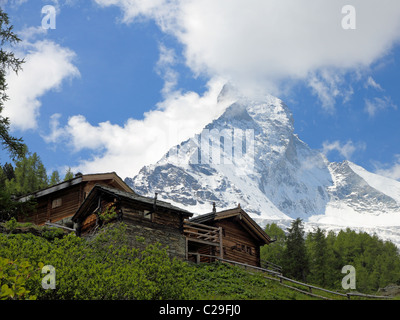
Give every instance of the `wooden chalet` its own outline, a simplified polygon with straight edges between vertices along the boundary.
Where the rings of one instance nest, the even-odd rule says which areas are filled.
[[[217,258],[249,265],[260,267],[260,247],[271,242],[269,237],[262,229],[239,205],[237,208],[216,212],[215,205],[212,212],[192,218],[193,213],[164,201],[158,200],[156,193],[154,198],[141,196],[134,192],[115,172],[101,174],[77,175],[72,179],[19,198],[18,201],[25,201],[33,197],[37,203],[36,209],[30,214],[18,217],[19,222],[30,222],[40,225],[52,223],[62,224],[79,236],[85,236],[93,234],[104,223],[116,221],[124,221],[127,226],[128,238],[133,241],[138,238],[143,239],[142,243],[135,242],[134,246],[145,247],[149,244],[158,242],[167,247],[170,255],[185,260],[200,262],[212,262]]]
[[[260,267],[260,247],[264,245],[272,242],[270,238],[262,229],[239,205],[237,208],[216,212],[214,204],[213,212],[195,217],[186,222],[185,229],[187,259],[199,262],[211,262],[217,257],[224,259],[254,266]]]
[[[183,233],[184,221],[193,216],[193,213],[175,206],[167,202],[163,201],[157,199],[157,193],[154,198],[141,196],[135,193],[128,192],[96,184],[71,220],[75,223],[75,228],[77,236],[85,236],[95,232],[97,228],[103,225],[107,216],[111,219],[107,222],[118,221],[123,221],[127,226],[127,234],[129,239],[133,241],[140,236],[143,240],[142,245],[136,241],[134,245],[144,248],[150,244],[160,243],[163,247],[168,246],[168,251],[171,256],[185,259],[185,237]]]
[[[113,208],[113,211],[117,214],[116,218],[121,221],[150,226],[158,225],[182,231],[184,220],[191,217],[193,214],[185,210],[172,205],[170,203],[153,198],[141,196],[135,193],[125,191],[100,185],[95,185],[85,200],[71,219],[77,226],[77,234],[81,235],[91,231],[97,226],[101,225],[101,221],[100,217],[108,209]]]
[[[42,225],[48,222],[57,222],[64,219],[72,217],[76,212],[87,196],[95,185],[99,184],[112,187],[133,194],[133,190],[114,172],[109,173],[83,175],[78,173],[74,178],[24,196],[16,200],[23,202],[31,198],[35,199],[37,203],[35,210],[27,215],[18,215],[18,222],[31,222],[38,225]]]

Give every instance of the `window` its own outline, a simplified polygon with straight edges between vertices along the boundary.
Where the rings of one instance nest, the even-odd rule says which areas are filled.
[[[236,246],[232,247],[238,251],[242,252],[252,255],[256,254],[255,253],[255,249],[252,247],[242,244],[236,243]]]
[[[57,198],[59,199],[54,199],[52,202],[52,209],[54,209],[62,206],[62,198]]]
[[[152,213],[149,212],[151,211],[145,210],[144,209],[143,216],[144,218],[150,220],[152,220]]]

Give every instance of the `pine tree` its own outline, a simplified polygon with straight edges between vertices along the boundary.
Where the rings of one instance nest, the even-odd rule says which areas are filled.
[[[6,221],[14,217],[15,219],[19,214],[23,214],[32,211],[36,205],[36,201],[32,199],[25,202],[14,201],[14,197],[18,194],[18,190],[22,190],[22,186],[19,185],[16,180],[15,171],[12,165],[8,164],[9,165],[0,168],[0,221]]]
[[[329,273],[332,271],[328,264],[328,246],[324,231],[318,227],[315,232],[309,233],[307,237],[307,248],[309,260],[309,274],[308,281],[315,284],[319,285],[323,287],[327,287],[328,283]]]
[[[284,264],[283,257],[283,253],[285,248],[286,238],[285,232],[275,223],[270,224],[266,224],[265,231],[270,237],[276,241],[262,247],[261,248],[260,256],[261,255],[261,260],[265,260],[281,266]]]
[[[304,228],[302,224],[302,220],[299,218],[293,221],[291,226],[288,230],[286,246],[283,256],[284,263],[283,268],[283,272],[285,276],[293,278],[305,282],[307,277],[308,269],[308,261],[306,248],[305,243],[305,235]]]
[[[326,274],[327,287],[334,289],[341,289],[341,282],[344,275],[340,272],[345,264],[342,263],[340,252],[335,251],[335,247],[336,235],[333,231],[329,231],[326,237],[327,246],[326,261],[328,270]]]
[[[52,175],[51,175],[49,184],[50,186],[55,185],[59,183],[60,183],[60,176],[58,171],[56,170],[52,172]]]
[[[15,172],[15,181],[11,180],[9,185],[9,189],[16,195],[21,195],[28,194],[48,186],[48,179],[45,168],[38,155],[35,153],[28,157],[24,157],[16,163]]]
[[[12,32],[13,28],[9,21],[8,15],[0,7],[0,41],[1,45],[0,52],[0,142],[5,150],[6,149],[13,160],[20,158],[26,153],[26,147],[23,143],[21,138],[16,138],[10,135],[10,123],[9,119],[1,115],[4,107],[4,103],[9,99],[6,93],[7,88],[6,77],[8,71],[11,70],[17,73],[21,70],[21,66],[24,62],[24,60],[16,58],[13,52],[3,50],[5,46],[9,47],[19,42],[20,40],[16,34]]]
[[[71,168],[68,168],[65,175],[64,180],[65,181],[69,180],[74,178],[74,175],[72,171],[71,172]]]
[[[5,164],[2,168],[7,180],[11,180],[11,179],[15,178],[15,174],[13,166],[9,163],[5,163]]]

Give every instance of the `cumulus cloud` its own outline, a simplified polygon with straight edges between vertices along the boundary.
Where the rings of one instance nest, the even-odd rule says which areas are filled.
[[[358,151],[364,151],[366,148],[366,144],[362,142],[356,143],[350,140],[345,143],[341,143],[341,142],[337,140],[332,142],[324,141],[323,146],[322,153],[326,156],[330,153],[334,151],[338,152],[341,156],[347,160],[350,160],[355,152]]]
[[[75,57],[75,53],[69,49],[47,40],[39,40],[33,43],[24,40],[18,50],[18,55],[24,57],[25,61],[22,67],[24,69],[17,74],[11,72],[7,77],[8,88],[7,92],[9,99],[5,104],[3,115],[10,118],[12,129],[28,130],[37,128],[37,120],[40,113],[41,102],[40,99],[45,93],[51,90],[59,90],[64,81],[79,76],[79,70],[74,66],[73,61]],[[39,31],[35,29],[30,29],[25,32],[31,36]]]
[[[124,177],[136,175],[143,166],[156,162],[172,147],[191,137],[196,132],[201,132],[204,126],[222,113],[231,101],[227,100],[217,104],[218,95],[225,81],[219,80],[211,80],[208,84],[208,90],[201,96],[194,92],[171,92],[165,100],[157,105],[157,109],[146,113],[143,120],[128,119],[123,126],[113,124],[108,121],[94,125],[90,124],[83,115],[71,116],[65,126],[60,126],[60,115],[54,114],[50,125],[51,132],[47,136],[47,142],[57,143],[61,141],[68,144],[73,151],[90,150],[94,158],[83,161],[73,169],[80,172],[91,173],[118,170],[119,174]]]
[[[347,5],[348,1],[290,0],[249,1],[233,0],[134,0],[95,0],[99,5],[106,6],[115,5],[122,9],[124,22],[129,23],[141,18],[154,19],[164,31],[173,35],[184,45],[186,64],[196,73],[211,76],[219,75],[229,79],[240,87],[247,86],[251,87],[260,86],[273,94],[279,94],[284,86],[293,81],[311,79],[311,84],[325,105],[331,105],[337,95],[335,90],[327,91],[326,88],[333,89],[329,80],[323,77],[319,79],[320,89],[326,91],[321,94],[313,80],[316,72],[326,69],[349,72],[368,67],[386,54],[400,38],[400,2],[396,0],[353,0],[352,4],[356,10],[356,30],[344,30],[341,23],[343,18],[342,8]]]
[[[123,126],[105,122],[91,125],[83,115],[72,116],[64,126],[60,125],[61,116],[56,114],[51,119],[48,142],[67,141],[74,151],[87,149],[93,152],[93,158],[82,162],[74,169],[85,172],[98,172],[118,169],[121,176],[133,176],[142,166],[157,161],[173,146],[201,131],[206,124],[222,113],[226,105],[217,103],[217,96],[226,80],[232,83],[247,95],[267,92],[278,96],[299,81],[304,81],[320,100],[325,110],[332,112],[338,98],[345,102],[353,95],[353,88],[344,80],[347,73],[360,75],[387,54],[400,38],[400,2],[396,0],[352,0],[357,13],[356,30],[344,30],[341,23],[343,18],[342,8],[349,3],[343,0],[332,1],[308,0],[248,0],[94,0],[101,7],[117,6],[122,10],[121,23],[136,23],[146,19],[153,19],[163,32],[173,36],[183,46],[183,60],[195,75],[202,75],[209,78],[208,90],[201,97],[196,93],[176,90],[179,75],[174,69],[177,58],[174,51],[163,44],[159,45],[160,55],[155,69],[164,80],[163,95],[165,100],[159,103],[156,110],[146,113],[143,120],[128,119]],[[349,140],[345,144],[338,141],[323,143],[323,153],[337,152],[346,159],[351,158],[355,152],[365,150],[366,145]],[[367,80],[368,86],[378,90],[379,86],[372,78]]]

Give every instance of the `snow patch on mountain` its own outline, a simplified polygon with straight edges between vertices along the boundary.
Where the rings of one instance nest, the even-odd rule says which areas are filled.
[[[331,163],[318,150],[313,150],[294,133],[294,121],[289,109],[278,97],[266,96],[261,100],[235,96],[236,100],[220,117],[206,126],[202,132],[174,147],[161,159],[156,163],[142,168],[135,178],[125,180],[136,192],[150,197],[157,191],[160,197],[197,214],[210,212],[214,201],[218,209],[225,209],[235,207],[239,204],[262,226],[273,220],[282,226],[289,226],[291,221],[299,217],[305,221],[306,229],[310,230],[317,226],[327,230],[338,230],[349,227],[355,230],[378,234],[382,239],[390,240],[400,246],[400,182],[374,174],[351,162]],[[224,88],[218,99],[233,99],[232,90]],[[239,135],[243,140],[238,144],[234,141]]]

